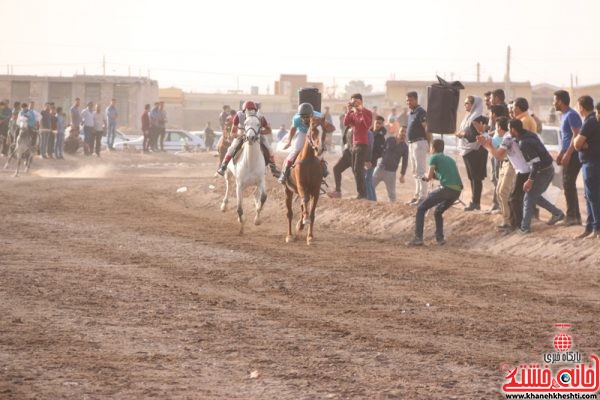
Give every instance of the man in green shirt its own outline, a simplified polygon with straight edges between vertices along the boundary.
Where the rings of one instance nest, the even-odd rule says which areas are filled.
[[[423,245],[423,234],[425,214],[431,208],[436,207],[434,214],[436,227],[436,240],[439,245],[445,244],[443,229],[443,219],[442,214],[459,199],[463,187],[456,163],[452,158],[444,154],[444,140],[437,139],[432,142],[431,149],[432,155],[429,160],[429,171],[427,176],[422,178],[425,183],[437,178],[440,182],[440,187],[432,192],[418,205],[416,217],[415,235],[413,239],[406,244],[409,246],[419,246]]]

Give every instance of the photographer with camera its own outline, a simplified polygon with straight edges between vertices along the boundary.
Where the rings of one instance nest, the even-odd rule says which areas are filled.
[[[354,173],[358,195],[355,199],[367,199],[365,179],[365,169],[370,168],[368,131],[371,127],[373,119],[372,112],[363,106],[362,96],[359,92],[351,95],[350,101],[347,105],[347,110],[344,120],[344,125],[352,127],[353,133],[352,162],[352,169]]]

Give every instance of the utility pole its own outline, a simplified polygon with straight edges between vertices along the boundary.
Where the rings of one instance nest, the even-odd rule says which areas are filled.
[[[106,74],[106,59],[104,54],[103,56],[102,64],[103,72],[103,76],[107,75]]]
[[[506,96],[512,96],[512,95],[509,90],[510,78],[510,72],[511,52],[511,47],[507,46],[506,64],[505,77],[504,76],[505,92]]]
[[[570,80],[571,94],[573,91],[573,86],[574,88],[573,81],[573,75],[571,72],[570,76]]]
[[[476,69],[477,73],[476,71],[477,81],[479,84],[480,80],[480,64],[478,61],[476,65]]]

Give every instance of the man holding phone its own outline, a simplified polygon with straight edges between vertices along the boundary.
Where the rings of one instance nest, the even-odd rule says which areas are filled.
[[[366,164],[369,158],[368,137],[368,132],[371,127],[373,118],[372,112],[363,106],[362,96],[359,92],[351,95],[350,101],[347,105],[347,111],[343,122],[344,126],[349,126],[353,128],[352,167],[356,182],[357,190],[358,194],[357,199],[367,199],[365,179],[365,170]]]

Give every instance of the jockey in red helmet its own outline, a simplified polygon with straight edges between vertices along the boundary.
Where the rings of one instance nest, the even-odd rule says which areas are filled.
[[[240,112],[239,110],[233,119],[233,123],[231,131],[231,136],[234,138],[221,165],[217,171],[217,173],[223,176],[227,168],[229,162],[239,150],[243,142],[237,135],[238,129],[243,130],[245,119],[247,115],[257,115],[258,111],[257,105],[252,101],[245,101]],[[273,176],[278,177],[280,173],[275,164],[274,155],[270,152],[270,147],[264,135],[267,135],[271,133],[271,128],[265,117],[261,115],[260,117],[262,128],[260,134],[261,148],[265,157],[267,164],[270,168]]]

